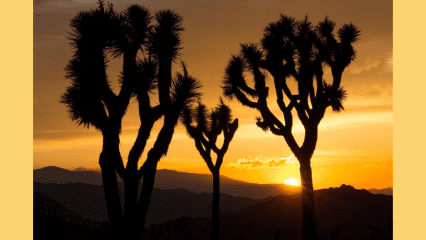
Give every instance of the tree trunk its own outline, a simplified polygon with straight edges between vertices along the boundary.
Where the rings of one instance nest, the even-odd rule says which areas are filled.
[[[213,192],[212,213],[212,240],[219,240],[219,213],[220,201],[219,203],[220,197],[220,181],[219,170],[215,170],[217,171],[212,172],[213,176]]]
[[[146,218],[149,206],[154,185],[157,167],[158,163],[163,155],[167,155],[167,151],[172,139],[175,127],[179,118],[180,109],[177,113],[166,114],[164,118],[164,124],[158,136],[153,148],[148,152],[147,160],[143,165],[147,164],[145,172],[143,178],[142,188],[139,199],[137,209],[138,219],[137,224],[138,230],[141,234],[143,232],[146,221]]]
[[[312,173],[309,159],[306,161],[300,161],[300,169],[302,184],[302,240],[316,240],[315,212],[314,201],[313,188]]]
[[[139,233],[143,232],[146,221],[146,218],[148,210],[150,203],[152,193],[154,184],[158,161],[154,160],[155,161],[150,162],[149,168],[145,174],[143,178],[142,189],[139,199],[137,213],[138,214],[137,221],[137,225]]]
[[[125,239],[134,240],[140,239],[140,234],[139,227],[137,223],[138,218],[137,211],[137,197],[139,180],[136,176],[136,170],[132,177],[129,173],[128,179],[124,180],[125,192],[124,218],[123,221],[124,225],[123,227]]]
[[[120,240],[121,231],[122,211],[121,206],[118,186],[117,177],[112,157],[111,158],[110,152],[104,149],[101,154],[99,162],[101,168],[104,191],[107,208],[109,222],[112,235],[114,240]]]
[[[119,192],[116,172],[115,165],[117,158],[121,158],[119,150],[119,131],[115,132],[103,132],[103,147],[102,151],[100,155],[99,162],[102,174],[102,178],[107,209],[110,228],[112,236],[112,239],[117,240],[122,239],[122,211]]]
[[[172,59],[167,57],[163,57],[159,60],[158,81],[158,87],[159,101],[161,105],[167,108],[169,108],[171,103],[170,100],[170,86],[172,78],[172,73],[171,75],[172,67]]]
[[[343,69],[337,67],[333,67],[335,68],[332,68],[332,73],[333,79],[332,90],[337,91],[340,85],[342,77],[343,71]]]

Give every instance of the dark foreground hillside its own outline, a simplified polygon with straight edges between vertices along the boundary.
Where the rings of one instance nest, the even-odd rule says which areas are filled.
[[[389,225],[389,218],[392,218],[393,212],[393,201],[391,196],[379,195],[372,194],[365,190],[357,190],[350,186],[343,185],[339,188],[335,188],[318,190],[314,192],[317,222],[317,235],[327,238],[335,228],[339,228],[346,237],[340,236],[340,239],[369,239],[371,236],[370,230],[376,229],[385,230]],[[302,222],[301,215],[302,209],[300,195],[296,198],[285,196],[277,196],[269,199],[268,201],[251,206],[232,214],[227,214],[222,217],[223,234],[226,236],[235,237],[244,235],[248,238],[257,239],[263,239],[269,233],[272,239],[274,233],[282,229],[283,234],[282,239],[292,239],[301,235],[301,230]],[[234,223],[236,228],[224,227],[230,223]]]
[[[343,185],[339,188],[324,189],[315,191],[315,199],[317,218],[317,233],[318,239],[362,239],[366,240],[381,239],[392,240],[392,209],[393,201],[391,196],[372,194],[365,190],[357,190],[350,186]],[[264,202],[249,207],[234,213],[221,215],[221,239],[275,239],[275,234],[281,231],[280,239],[300,239],[302,222],[300,197],[278,196],[269,198]],[[211,218],[189,218],[186,233],[191,237],[188,239],[204,239],[211,234],[210,225]],[[183,239],[183,231],[174,230],[170,239]],[[164,232],[167,225],[176,224],[177,219],[157,227],[157,232],[160,227]],[[149,239],[149,234],[145,233],[145,239]],[[165,237],[160,239],[169,239]]]
[[[105,209],[94,206],[103,204],[102,193],[100,186],[89,185],[84,187],[73,184],[58,185],[34,183],[34,232],[36,239],[107,239],[108,233],[107,225],[102,223],[106,214]],[[391,225],[389,221],[392,217],[392,196],[371,193],[365,190],[357,190],[350,186],[343,185],[339,188],[315,190],[315,200],[317,215],[317,226],[319,239],[392,239]],[[223,199],[221,219],[221,239],[273,239],[278,230],[282,232],[279,239],[290,239],[299,238],[301,234],[301,210],[300,195],[286,195],[271,197],[262,200],[242,199],[224,195]],[[156,190],[150,214],[164,220],[152,232],[149,228],[144,232],[143,239],[151,239],[150,235],[154,234],[157,240],[185,239],[193,239],[197,240],[209,239],[211,235],[211,222],[210,215],[211,194],[198,194],[183,190],[172,190],[168,191]],[[187,216],[188,227],[183,231],[174,226],[182,216]],[[75,196],[78,189],[82,197],[77,200]],[[104,216],[98,219],[89,216]],[[148,223],[146,227],[152,226]]]
[[[55,167],[48,167],[34,171],[34,239],[108,239],[108,230],[106,206],[100,172],[89,171],[71,171]],[[298,191],[282,184],[251,184],[224,177],[221,187],[221,231],[220,235],[222,239],[275,239],[275,234],[281,231],[280,239],[292,240],[301,236],[301,201]],[[212,179],[210,175],[185,173],[168,170],[159,170],[158,176],[147,217],[147,228],[144,232],[143,239],[151,239],[151,234],[158,240],[175,240],[179,239],[194,240],[210,240],[211,230]],[[317,232],[320,239],[392,239],[392,228],[391,224],[393,197],[380,194],[374,194],[365,190],[357,190],[350,186],[343,185],[338,188],[321,189],[314,192],[317,217]],[[184,231],[174,226],[185,216],[188,226]],[[124,188],[123,182],[119,182],[123,205]],[[156,224],[155,229],[151,229],[152,224]]]
[[[79,215],[41,193],[34,192],[33,231],[33,240],[54,240],[58,239],[69,240],[73,239],[92,240],[104,240],[108,239],[108,230],[101,222],[86,218]]]

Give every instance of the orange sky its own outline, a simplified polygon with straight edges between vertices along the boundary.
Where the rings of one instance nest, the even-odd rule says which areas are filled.
[[[319,140],[312,160],[314,188],[323,188],[350,184],[357,188],[383,188],[393,186],[392,176],[393,92],[393,75],[392,1],[359,1],[236,1],[188,1],[182,2],[162,1],[134,1],[149,7],[152,12],[166,8],[173,9],[184,17],[183,48],[181,58],[187,63],[189,72],[203,83],[203,102],[209,107],[215,106],[221,93],[220,86],[226,65],[231,55],[239,53],[239,43],[257,42],[261,39],[264,27],[269,23],[278,20],[280,13],[301,19],[307,14],[314,25],[327,15],[339,25],[351,22],[361,30],[361,38],[355,45],[358,57],[344,72],[342,84],[348,92],[348,99],[344,105],[346,110],[338,114],[328,111],[319,128]],[[92,129],[88,130],[77,126],[68,117],[66,106],[59,103],[59,99],[69,84],[65,77],[64,69],[72,54],[67,38],[69,20],[79,11],[93,8],[96,0],[54,1],[41,0],[34,7],[34,134],[33,166],[37,168],[52,165],[70,169],[82,166],[96,167],[101,149],[101,134]],[[235,101],[230,103],[234,117],[239,118],[240,125],[225,157],[220,173],[229,177],[250,182],[267,183],[282,183],[288,176],[300,179],[297,161],[292,155],[283,138],[262,131],[256,127],[254,118],[260,113],[243,107]],[[210,173],[196,150],[193,141],[187,137],[182,126],[178,126],[166,157],[161,160],[159,167],[198,173]],[[124,118],[121,145],[123,159],[125,159],[135,138],[139,120],[134,103]],[[112,61],[108,70],[111,80],[116,80],[120,67],[119,61]],[[130,1],[112,1],[116,10],[122,10],[134,2]],[[296,123],[293,131],[300,144],[303,136],[303,127]],[[272,168],[268,166],[268,161],[281,161],[283,166]],[[326,68],[325,80],[331,80],[330,73]],[[271,104],[272,110],[277,113],[278,107]],[[275,102],[273,93],[269,102]],[[150,144],[156,138],[154,132]]]

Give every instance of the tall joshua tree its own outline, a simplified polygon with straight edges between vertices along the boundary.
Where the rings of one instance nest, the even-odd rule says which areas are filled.
[[[99,8],[89,11],[81,12],[71,20],[71,43],[75,50],[74,54],[67,67],[67,78],[71,80],[71,85],[63,95],[61,102],[67,105],[71,119],[81,125],[94,127],[103,134],[103,147],[99,158],[110,226],[113,239],[139,239],[140,233],[143,230],[153,188],[157,165],[161,157],[166,154],[182,109],[189,106],[193,100],[201,96],[197,89],[201,86],[197,80],[188,75],[185,68],[185,74],[178,74],[172,80],[171,63],[177,59],[180,46],[180,33],[183,29],[181,16],[170,10],[159,11],[155,15],[156,24],[152,25],[152,16],[147,8],[133,4],[121,13],[116,13],[110,5],[105,8],[103,2],[99,0]],[[141,125],[135,142],[130,151],[126,167],[124,165],[119,149],[122,120],[132,97],[136,97],[139,105],[139,114]],[[111,89],[106,71],[109,56],[122,59],[123,65],[120,78],[121,88],[117,96]],[[163,115],[164,123],[153,146],[149,151],[143,165],[138,169],[139,160],[144,150],[154,124]],[[116,172],[123,179],[125,187],[125,196],[124,213],[121,207]],[[150,106],[151,93],[157,88],[160,98],[160,105]],[[138,184],[143,177],[143,187],[138,201]],[[140,52],[149,56],[142,59],[137,56]]]
[[[318,126],[324,115],[327,108],[331,106],[333,111],[338,112],[344,109],[342,103],[346,97],[346,91],[340,86],[344,69],[355,59],[355,51],[351,45],[358,40],[360,32],[352,23],[343,25],[337,32],[337,39],[334,32],[335,23],[326,18],[314,27],[306,16],[305,20],[297,21],[291,17],[281,15],[280,20],[269,24],[266,28],[260,46],[256,44],[241,44],[241,55],[231,57],[226,69],[223,89],[224,95],[230,98],[236,97],[239,102],[245,106],[258,110],[262,116],[257,118],[257,126],[266,131],[271,131],[274,135],[282,136],[300,163],[300,171],[302,182],[303,240],[316,239],[314,201],[311,162],[318,138]],[[270,73],[274,81],[278,105],[283,115],[284,122],[280,121],[268,108],[267,100],[269,88],[265,86],[265,80],[266,72],[260,70],[265,70]],[[292,131],[294,111],[296,113],[305,129],[305,134],[302,147],[296,142]],[[327,65],[331,67],[332,77],[332,83],[328,84],[323,78],[323,68]],[[244,74],[247,70],[254,75],[254,88],[248,86]],[[287,83],[290,77],[294,78],[297,84],[297,90],[291,91]]]
[[[190,137],[194,139],[196,147],[203,159],[206,163],[213,176],[213,192],[212,215],[212,240],[219,240],[219,214],[220,182],[220,176],[219,172],[222,164],[224,156],[235,133],[238,127],[238,119],[232,121],[231,110],[221,101],[220,105],[213,110],[208,114],[205,106],[199,102],[198,106],[195,110],[187,108],[184,109],[184,116],[183,121]],[[218,136],[223,132],[224,136],[224,142],[221,148],[218,148],[216,144]],[[211,154],[213,149],[213,151],[218,156],[214,165]],[[193,126],[193,122],[195,122],[195,126]]]

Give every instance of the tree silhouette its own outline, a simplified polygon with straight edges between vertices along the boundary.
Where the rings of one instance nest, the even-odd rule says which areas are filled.
[[[327,17],[316,26],[309,22],[307,16],[304,20],[298,21],[291,17],[281,15],[279,21],[271,23],[266,27],[260,46],[256,44],[241,44],[241,55],[231,57],[226,69],[223,90],[225,96],[231,99],[235,96],[242,105],[259,110],[262,116],[257,118],[257,126],[266,131],[271,131],[274,135],[282,136],[300,163],[300,170],[302,182],[303,240],[316,239],[314,201],[312,175],[310,161],[315,149],[318,137],[318,126],[324,115],[327,108],[331,106],[334,112],[339,112],[344,109],[342,103],[346,97],[346,92],[340,87],[343,71],[355,58],[355,51],[351,45],[358,40],[360,32],[352,23],[343,25],[337,32],[337,40],[334,33],[335,23],[327,18]],[[267,100],[269,88],[265,86],[266,71],[270,73],[274,81],[278,105],[283,114],[284,124],[268,108]],[[292,133],[293,118],[295,111],[305,129],[305,134],[302,146],[298,145]],[[332,84],[328,84],[323,78],[323,69],[326,65],[330,66],[333,78]],[[247,85],[244,73],[249,71],[254,77],[254,89]],[[286,82],[292,77],[297,84],[297,91],[291,91]]]
[[[278,240],[280,237],[282,232],[280,229],[275,235],[275,240]]]
[[[158,240],[164,233],[162,229],[159,229],[157,233],[156,229],[157,231],[157,226],[155,224],[151,224],[150,233],[150,239],[153,240]]]
[[[231,109],[224,104],[222,100],[220,100],[220,104],[208,114],[205,106],[200,102],[195,110],[187,108],[184,109],[184,123],[190,137],[194,139],[196,148],[206,163],[213,176],[213,192],[212,215],[212,240],[219,240],[219,220],[220,176],[219,172],[222,164],[224,156],[235,133],[238,127],[238,119],[235,119],[232,123]],[[224,136],[224,142],[221,148],[219,149],[216,144],[218,136],[223,132]],[[212,150],[218,156],[214,165],[211,155]],[[195,126],[192,126],[193,122],[195,122]]]
[[[188,218],[184,217],[183,217],[179,219],[178,222],[175,223],[174,226],[175,227],[182,231],[184,240],[186,240],[186,235],[187,235],[185,231],[188,226],[189,226],[188,222]]]
[[[110,226],[113,239],[139,239],[144,226],[153,188],[157,165],[161,157],[166,154],[183,108],[191,105],[192,101],[200,97],[198,90],[201,86],[199,82],[188,74],[183,63],[184,73],[172,78],[171,65],[179,55],[180,43],[180,34],[183,30],[182,24],[183,18],[171,10],[162,10],[155,14],[156,25],[152,25],[152,16],[147,8],[133,4],[121,13],[115,12],[111,3],[105,8],[102,0],[97,9],[81,12],[70,21],[72,30],[70,39],[75,52],[67,67],[67,78],[71,80],[71,85],[62,97],[61,102],[67,105],[71,119],[79,125],[93,126],[103,134],[103,147],[99,158]],[[141,124],[136,140],[130,151],[125,168],[119,149],[122,120],[132,97],[137,98]],[[122,58],[123,64],[120,78],[121,88],[117,96],[111,89],[106,71],[109,53],[113,58]],[[144,150],[154,124],[160,117],[164,117],[164,123],[153,146],[149,151],[143,165],[138,169],[139,160]],[[124,213],[121,206],[116,173],[123,179],[125,188]],[[160,104],[152,107],[150,101],[154,90],[158,90]],[[138,184],[143,177],[143,187],[138,201]],[[146,57],[138,58],[140,51]]]

